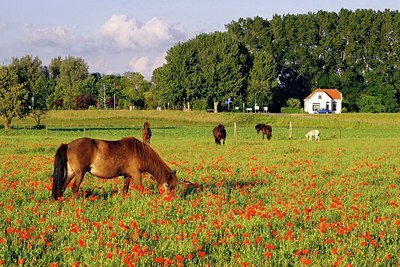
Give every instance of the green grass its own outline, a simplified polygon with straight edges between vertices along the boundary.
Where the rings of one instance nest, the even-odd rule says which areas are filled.
[[[398,266],[400,246],[399,187],[400,168],[399,133],[399,118],[390,114],[360,114],[322,115],[271,116],[248,114],[217,114],[176,112],[114,111],[69,112],[51,112],[44,121],[48,129],[30,130],[30,120],[16,121],[11,131],[0,130],[0,213],[3,221],[0,231],[0,265],[9,266],[79,266],[207,266],[333,266]],[[129,197],[121,197],[122,179],[104,180],[86,175],[78,198],[72,198],[71,190],[67,189],[64,201],[51,201],[51,180],[54,152],[59,145],[83,136],[115,140],[125,136],[140,137],[141,127],[146,119],[153,125],[152,145],[169,165],[177,171],[180,181],[189,180],[193,185],[186,187],[181,183],[177,193],[172,199],[159,195],[149,177],[144,178],[145,192],[130,190]],[[215,146],[210,130],[221,121],[227,126],[228,136],[226,146]],[[273,128],[273,136],[270,142],[257,135],[254,126],[257,121],[269,122]],[[321,142],[305,141],[305,131],[317,127],[321,132]],[[288,140],[288,121],[293,123],[293,138]],[[238,121],[237,140],[233,136],[233,121]]]
[[[321,115],[309,114],[270,114],[260,113],[256,114],[244,113],[211,113],[196,111],[186,112],[163,110],[164,111],[142,110],[131,111],[125,110],[87,110],[83,111],[50,111],[42,118],[42,124],[50,128],[67,127],[92,127],[103,128],[107,127],[142,128],[144,121],[151,121],[153,127],[180,126],[208,126],[221,123],[231,125],[236,121],[239,125],[248,126],[252,126],[261,122],[270,124],[276,127],[288,127],[289,122],[292,122],[293,127],[315,127],[344,129],[351,128],[373,128],[377,129],[386,128],[400,128],[400,118],[399,114],[358,114],[354,113]],[[12,125],[15,127],[30,128],[34,126],[34,119],[27,117],[21,120],[15,120]]]

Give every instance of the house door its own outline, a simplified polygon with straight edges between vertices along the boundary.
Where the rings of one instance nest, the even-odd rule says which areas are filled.
[[[336,111],[337,107],[337,103],[338,102],[334,101],[332,103],[332,111]]]

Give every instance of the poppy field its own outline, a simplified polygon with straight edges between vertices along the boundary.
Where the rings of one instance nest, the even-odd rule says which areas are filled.
[[[211,131],[213,126],[154,127],[151,145],[171,168],[176,170],[180,183],[174,195],[160,195],[149,174],[144,176],[144,190],[131,187],[127,196],[122,196],[123,178],[105,180],[86,174],[78,198],[73,198],[71,188],[67,188],[62,200],[52,201],[51,192],[54,154],[59,145],[83,136],[102,139],[116,140],[126,136],[142,137],[139,129],[53,130],[14,129],[0,134],[0,266],[284,266],[400,266],[400,154],[398,129],[321,129],[321,142],[307,141],[304,135],[310,128],[295,128],[291,140],[287,135],[287,127],[273,127],[272,139],[268,141],[257,135],[253,125],[239,127],[235,139],[232,125],[226,125],[227,135],[226,145],[215,146]]]

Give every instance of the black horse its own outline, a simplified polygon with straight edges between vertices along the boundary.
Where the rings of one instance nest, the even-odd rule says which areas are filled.
[[[226,136],[226,131],[224,125],[220,124],[213,129],[213,133],[215,141],[215,144],[221,145],[221,139],[224,145],[225,144]]]
[[[264,124],[257,124],[255,127],[255,128],[257,131],[258,134],[261,131],[263,135],[263,140],[265,135],[269,141],[270,140],[272,136],[272,127],[268,125]]]

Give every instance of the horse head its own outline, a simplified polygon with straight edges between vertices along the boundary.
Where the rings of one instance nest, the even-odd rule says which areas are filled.
[[[258,123],[255,127],[256,131],[257,129],[257,135],[259,133],[261,129],[261,125],[259,124]]]
[[[178,185],[178,180],[175,169],[173,171],[169,173],[164,183],[159,184],[158,188],[161,193],[173,193],[176,189]]]

